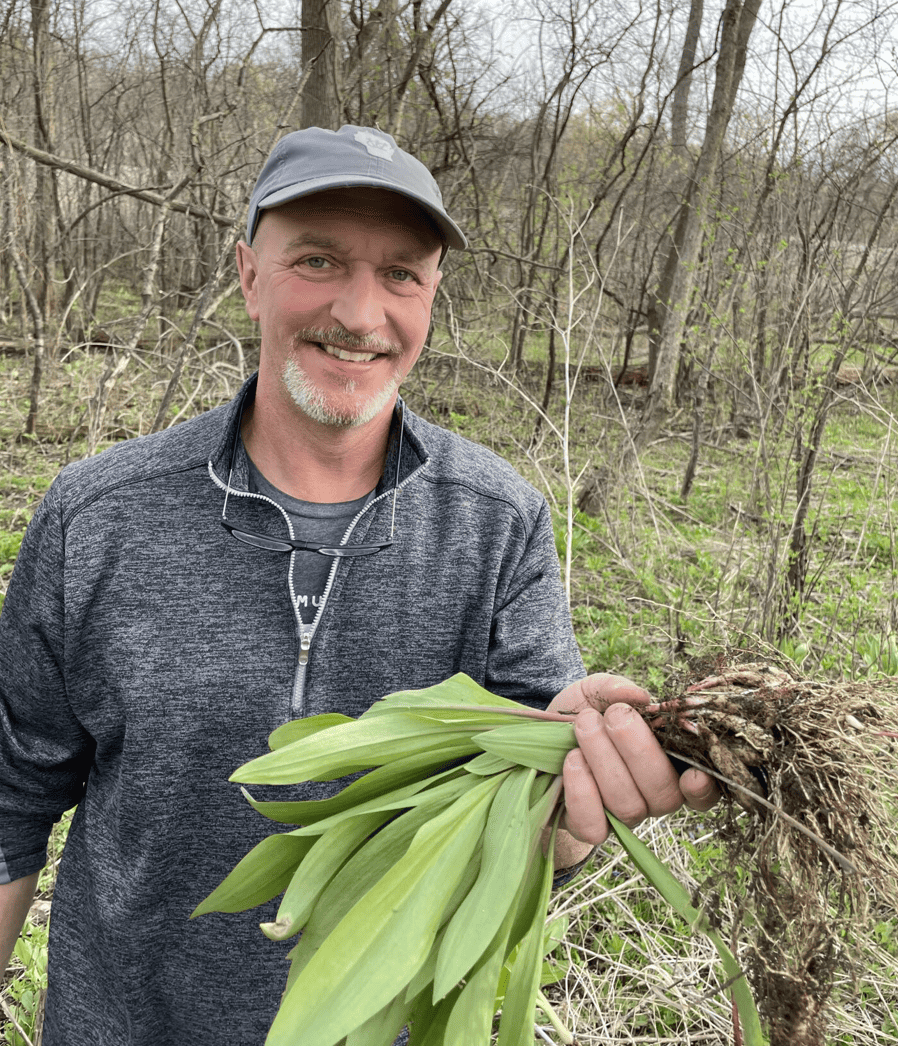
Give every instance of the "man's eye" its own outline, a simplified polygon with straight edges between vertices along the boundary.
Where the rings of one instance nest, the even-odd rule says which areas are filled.
[[[414,280],[414,275],[407,270],[397,269],[392,272],[392,278],[398,282],[409,282]]]
[[[303,264],[314,269],[325,269],[329,264],[326,258],[319,256],[313,256],[303,260]]]

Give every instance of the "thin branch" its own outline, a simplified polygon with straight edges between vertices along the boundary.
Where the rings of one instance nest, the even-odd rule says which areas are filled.
[[[859,874],[859,869],[818,835],[773,803],[737,782],[713,769],[687,758],[679,752],[663,749],[668,755],[694,768],[706,773],[730,787],[742,793],[752,801],[759,803],[787,822],[792,827],[805,835],[837,863],[842,870],[850,874]]]
[[[118,193],[129,195],[157,206],[166,205],[166,197],[152,191],[129,185],[93,169],[76,162],[36,148],[16,138],[0,127],[0,142],[43,165],[64,171]],[[235,223],[233,217],[216,214],[205,209],[188,203],[172,201],[167,204],[172,209],[195,217],[207,219],[225,228],[231,228]]]

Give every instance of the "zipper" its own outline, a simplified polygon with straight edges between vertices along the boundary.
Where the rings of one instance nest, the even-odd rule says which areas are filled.
[[[290,557],[290,565],[288,577],[288,585],[296,619],[300,646],[291,699],[291,714],[297,718],[304,718],[307,713],[305,699],[305,676],[310,655],[312,642],[328,599],[340,562],[340,558],[335,558],[332,566],[316,613],[310,625],[302,621],[296,598],[293,581],[295,558],[294,552]],[[365,513],[384,497],[393,492],[385,492],[373,499],[361,509],[350,523],[341,539],[341,544],[345,544],[349,539],[354,528]]]
[[[296,624],[296,633],[299,644],[299,650],[291,695],[290,715],[295,718],[300,718],[305,714],[303,697],[305,672],[309,657],[312,639],[324,604],[324,599],[310,627],[302,621],[294,590],[293,579],[295,552],[289,554],[288,593]],[[278,503],[266,495],[230,487],[230,496],[256,499],[266,503],[278,510],[284,518],[291,538],[295,537],[293,524],[288,512]],[[223,490],[228,490],[228,486],[218,476],[210,459],[208,463],[208,471],[214,483]],[[334,571],[332,570],[326,587],[325,596],[330,587]]]
[[[304,623],[299,610],[293,582],[296,552],[289,554],[288,590],[296,622],[296,632],[299,643],[299,649],[291,696],[291,715],[295,718],[306,717],[305,696],[305,677],[311,652],[312,643],[334,582],[340,559],[335,558],[322,595],[320,604],[311,624]],[[266,495],[237,489],[230,487],[230,496],[256,498],[273,506],[284,516],[290,537],[295,537],[291,518],[282,506]],[[356,526],[365,514],[385,498],[393,496],[392,488],[378,495],[362,508],[348,526],[341,540],[341,544],[347,543]],[[397,492],[401,490],[428,465],[426,460],[396,485]],[[214,483],[224,491],[229,487],[218,478],[210,458],[207,469]]]
[[[295,717],[302,718],[307,714],[305,703],[305,675],[310,655],[312,642],[331,591],[337,570],[341,562],[339,558],[335,559],[322,595],[320,604],[311,624],[307,625],[302,622],[294,593],[293,578],[294,555],[292,553],[289,575],[289,589],[297,620],[300,640],[300,650],[294,682],[292,698],[292,712]],[[359,521],[383,499],[392,497],[392,488],[376,496],[361,509],[350,523],[341,539],[341,544],[346,544]],[[426,467],[426,460],[396,485],[399,491],[412,480],[420,470]]]

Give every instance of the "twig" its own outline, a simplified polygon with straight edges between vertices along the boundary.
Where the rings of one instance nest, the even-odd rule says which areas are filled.
[[[842,870],[852,874],[859,874],[857,867],[815,833],[783,810],[768,800],[719,772],[692,760],[676,751],[663,749],[668,755],[694,768],[704,772],[744,794],[752,801],[761,804],[779,816],[794,828],[807,836],[840,866]]]

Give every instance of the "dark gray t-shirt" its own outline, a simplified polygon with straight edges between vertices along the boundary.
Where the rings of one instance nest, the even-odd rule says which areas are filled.
[[[257,468],[247,454],[249,491],[265,495],[282,507],[290,516],[296,538],[326,546],[338,546],[350,524],[374,496],[374,490],[354,501],[338,503],[313,503],[294,498],[272,485]],[[312,552],[298,551],[296,555],[295,582],[297,609],[304,624],[311,624],[321,604],[329,575],[334,561],[332,557]]]

